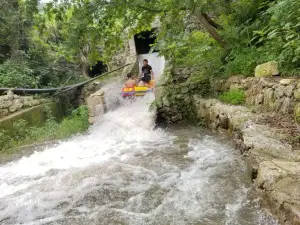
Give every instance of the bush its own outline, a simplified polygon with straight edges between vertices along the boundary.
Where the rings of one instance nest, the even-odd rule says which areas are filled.
[[[235,89],[222,93],[219,97],[219,99],[223,102],[235,105],[240,105],[245,103],[245,94],[243,90],[239,89]]]
[[[33,70],[31,70],[27,64],[27,63],[9,60],[4,63],[5,64],[0,64],[0,86],[3,87],[35,87],[37,86],[39,82],[38,77],[34,77],[33,74]]]
[[[61,138],[71,136],[72,134],[85,131],[89,126],[88,117],[88,111],[87,107],[83,106],[82,106],[77,109],[73,111],[70,117],[63,120],[61,124],[59,124],[57,131],[57,137]]]

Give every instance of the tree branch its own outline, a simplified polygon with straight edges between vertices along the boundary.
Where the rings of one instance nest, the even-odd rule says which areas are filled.
[[[214,21],[209,17],[210,16],[205,13],[203,13],[203,15],[206,19],[210,25],[217,29],[223,30],[224,28],[220,25]]]

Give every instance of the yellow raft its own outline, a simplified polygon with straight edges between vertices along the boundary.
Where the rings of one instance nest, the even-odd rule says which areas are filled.
[[[122,97],[126,98],[127,97],[142,97],[146,95],[148,93],[152,93],[154,92],[155,82],[154,80],[151,80],[147,86],[142,86],[128,87],[124,87],[121,91],[121,93]]]

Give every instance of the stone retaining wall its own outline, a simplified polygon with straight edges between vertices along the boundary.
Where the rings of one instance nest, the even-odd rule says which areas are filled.
[[[255,186],[265,197],[264,199],[274,214],[278,216],[281,224],[288,225],[300,225],[300,150],[295,150],[288,144],[280,141],[280,134],[274,129],[266,125],[260,125],[255,122],[259,114],[252,113],[251,110],[243,106],[232,106],[224,104],[215,99],[204,99],[200,96],[194,95],[194,102],[197,111],[197,117],[205,121],[208,126],[214,130],[224,131],[231,135],[237,148],[245,158],[247,160]]]
[[[215,93],[219,93],[230,90],[235,89],[241,89],[245,90],[246,102],[246,106],[255,106],[262,110],[269,111],[278,112],[282,114],[290,114],[294,112],[300,117],[300,79],[284,79],[279,77],[275,78],[259,78],[251,77],[247,78],[236,76],[238,77],[233,77],[227,80],[218,80],[211,83],[212,89]]]
[[[9,91],[7,94],[7,95],[0,96],[0,118],[2,118],[23,109],[30,108],[30,107],[39,105],[47,102],[49,100],[43,99],[36,99],[32,96],[19,96],[14,94],[13,92]]]
[[[58,120],[62,119],[65,115],[64,108],[61,104],[54,102],[48,102],[46,103],[37,105],[26,108],[23,108],[7,116],[0,118],[0,133],[2,130],[9,131],[10,131],[14,129],[14,123],[19,121],[20,120],[25,120],[28,124],[30,126],[40,126],[46,121],[47,117],[45,109],[46,106],[51,113],[54,118]]]

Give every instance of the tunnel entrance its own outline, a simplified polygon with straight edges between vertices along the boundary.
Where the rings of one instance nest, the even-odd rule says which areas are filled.
[[[152,31],[145,31],[135,35],[134,37],[136,48],[137,53],[138,55],[143,54],[147,54],[149,53],[151,49],[151,45],[154,44],[156,39],[154,31],[156,30],[154,29],[150,30]],[[153,52],[157,52],[155,49]]]
[[[89,76],[93,78],[94,77],[96,77],[108,71],[108,69],[107,65],[105,65],[102,61],[98,61],[95,65],[91,67],[89,72]]]

